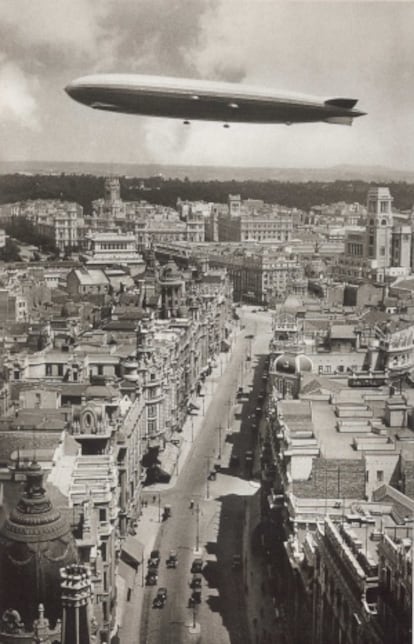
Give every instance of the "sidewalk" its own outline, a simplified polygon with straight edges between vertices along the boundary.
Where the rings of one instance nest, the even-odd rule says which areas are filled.
[[[130,582],[122,577],[119,573],[116,576],[117,597],[116,624],[119,629],[118,633],[121,644],[138,644],[145,584],[145,580],[143,576],[142,564],[140,564],[133,580],[133,587],[129,588]],[[142,513],[136,529],[136,534],[131,537],[144,546],[144,550],[143,558],[145,563],[148,558],[150,553],[153,549],[160,527],[158,505],[154,503],[142,509]]]

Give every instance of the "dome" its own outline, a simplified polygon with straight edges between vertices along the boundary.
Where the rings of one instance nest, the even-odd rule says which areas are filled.
[[[305,372],[312,372],[313,368],[312,360],[304,354],[288,353],[284,353],[276,358],[273,365],[273,370],[280,373],[295,374]]]
[[[302,308],[303,304],[302,300],[297,297],[294,295],[289,295],[286,299],[283,305],[283,309],[288,312],[295,312],[299,309]]]
[[[39,603],[45,604],[50,621],[54,622],[61,616],[60,593],[60,568],[77,560],[77,552],[75,542],[68,523],[58,510],[54,508],[42,485],[43,473],[38,463],[33,462],[28,469],[25,489],[19,501],[0,530],[0,578],[9,582],[7,586],[3,583],[0,592],[0,614],[9,608],[19,611],[25,624],[29,627],[36,617]]]

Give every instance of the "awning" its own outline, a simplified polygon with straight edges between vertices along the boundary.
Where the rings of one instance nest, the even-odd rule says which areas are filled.
[[[176,466],[179,451],[177,447],[171,443],[167,443],[164,451],[158,454],[158,458],[160,465],[160,469],[165,473],[170,476],[172,475]]]
[[[136,569],[139,564],[141,564],[143,558],[144,548],[143,544],[138,541],[137,539],[132,536],[128,536],[122,546],[121,555],[121,560]]]
[[[134,586],[135,578],[136,574],[136,570],[121,560],[118,566],[118,574],[123,578],[125,582],[127,587],[132,589]]]

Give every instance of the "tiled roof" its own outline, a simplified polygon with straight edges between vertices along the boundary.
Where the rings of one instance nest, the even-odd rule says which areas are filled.
[[[392,288],[411,290],[414,290],[414,278],[408,278],[410,279],[406,279],[396,282],[392,283]]]
[[[353,325],[337,324],[332,324],[330,332],[330,338],[339,340],[344,339],[350,339],[355,340],[355,334]]]
[[[97,269],[75,269],[74,273],[78,280],[79,284],[87,286],[90,285],[97,285],[108,284],[109,281],[105,274],[103,270]]]
[[[285,400],[280,403],[280,407],[284,418],[303,417],[311,417],[311,404],[307,401],[303,401],[297,400],[289,401]]]
[[[137,324],[136,320],[123,319],[121,320],[112,320],[104,326],[104,330],[115,331],[129,331],[133,332],[136,330]]]
[[[0,462],[4,463],[9,462],[12,453],[18,450],[39,450],[50,450],[51,456],[57,447],[61,439],[61,432],[52,432],[15,430],[13,431],[0,431]]]

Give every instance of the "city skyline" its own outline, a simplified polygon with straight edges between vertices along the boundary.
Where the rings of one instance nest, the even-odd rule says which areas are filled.
[[[24,0],[11,3],[0,0],[3,19],[0,53],[0,116],[2,123],[2,161],[25,160],[169,164],[298,167],[328,167],[340,164],[379,165],[402,170],[414,170],[414,125],[410,114],[414,96],[412,79],[414,52],[412,33],[414,6],[405,2],[314,3],[231,2],[124,2],[85,0],[56,3],[46,0],[33,4]],[[225,131],[219,124],[193,123],[189,129],[174,121],[93,112],[68,100],[63,88],[69,81],[81,75],[99,72],[147,73],[242,82],[325,96],[354,96],[368,115],[349,128],[329,125],[265,126],[240,125]]]

